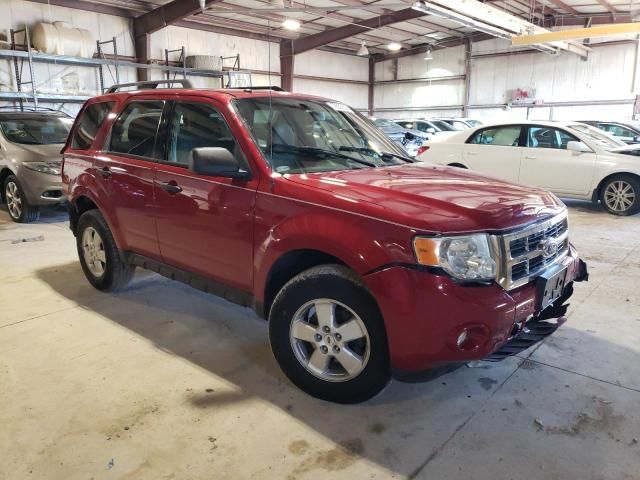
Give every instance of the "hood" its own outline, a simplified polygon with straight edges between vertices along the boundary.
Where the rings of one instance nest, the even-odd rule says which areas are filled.
[[[47,161],[60,162],[62,159],[62,155],[60,152],[64,144],[51,144],[35,145],[11,143],[12,149],[19,157],[22,161]]]
[[[630,144],[632,145],[627,145],[619,147],[608,149],[606,150],[612,153],[623,153],[623,154],[632,152],[640,150],[640,144]]]
[[[324,190],[333,197],[331,203],[342,201],[340,208],[408,226],[423,232],[443,233],[505,230],[557,214],[565,209],[564,204],[552,194],[543,190],[516,185],[453,167],[436,167],[423,164],[409,164],[400,166],[286,176],[289,180],[316,189]]]

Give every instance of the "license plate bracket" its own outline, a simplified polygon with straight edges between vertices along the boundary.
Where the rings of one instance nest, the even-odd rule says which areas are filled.
[[[541,274],[536,281],[540,300],[538,311],[541,311],[554,304],[556,300],[562,296],[566,285],[567,270],[566,266],[558,266],[557,268],[551,269]]]

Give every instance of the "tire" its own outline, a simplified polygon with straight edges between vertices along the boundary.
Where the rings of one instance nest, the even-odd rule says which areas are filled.
[[[85,275],[89,281],[96,289],[104,291],[117,291],[125,288],[134,274],[135,266],[124,263],[121,258],[112,234],[102,214],[97,210],[89,210],[82,214],[78,221],[76,241],[80,262]]]
[[[623,216],[633,215],[640,211],[640,179],[636,176],[624,174],[615,175],[605,181],[600,191],[600,201],[607,212],[614,215]]]
[[[21,185],[17,178],[13,175],[9,175],[6,179],[3,186],[4,197],[10,217],[14,222],[21,223],[29,223],[35,221],[39,218],[40,211],[38,206],[33,206],[28,203]]]
[[[269,337],[273,353],[282,370],[297,387],[314,397],[333,402],[347,404],[362,402],[376,395],[388,384],[391,375],[386,333],[383,320],[375,300],[352,271],[341,265],[323,265],[308,269],[291,279],[276,296],[269,315]],[[329,327],[325,321],[332,310],[334,321],[328,331],[321,326]],[[312,372],[312,365],[325,365]],[[318,309],[325,313],[318,316]]]

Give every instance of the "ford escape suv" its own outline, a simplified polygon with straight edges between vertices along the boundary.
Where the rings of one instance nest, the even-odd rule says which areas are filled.
[[[116,87],[84,104],[64,149],[62,180],[69,199],[70,226],[76,237],[80,263],[88,281],[98,289],[109,291],[124,288],[137,267],[147,268],[252,309],[269,321],[269,338],[276,360],[293,383],[313,396],[336,402],[351,403],[365,400],[382,390],[394,372],[413,372],[454,363],[510,355],[523,342],[528,345],[554,330],[575,282],[586,279],[586,267],[570,243],[566,208],[555,196],[543,190],[513,185],[458,169],[417,164],[364,117],[343,104],[321,98],[257,88],[245,90],[195,90],[185,81],[182,88],[153,88],[164,82],[141,83],[137,92]]]
[[[12,111],[0,110],[0,190],[2,199],[6,204],[9,215],[13,221],[23,223],[30,222],[38,219],[41,206],[54,205],[64,202],[60,178],[61,160],[60,150],[66,141],[73,120],[64,113],[44,110],[32,111]]]

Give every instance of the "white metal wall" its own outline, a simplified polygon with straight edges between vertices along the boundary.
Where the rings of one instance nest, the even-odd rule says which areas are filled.
[[[360,57],[339,54],[317,50],[312,50],[296,56],[294,66],[294,74],[293,91],[332,98],[343,102],[357,109],[366,109],[368,102],[368,84],[327,81],[313,79],[295,78],[295,75],[303,75],[336,79],[346,79],[364,82],[368,82],[368,59]]]

